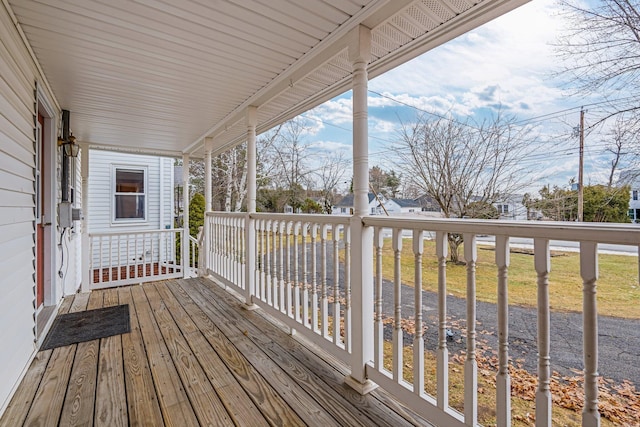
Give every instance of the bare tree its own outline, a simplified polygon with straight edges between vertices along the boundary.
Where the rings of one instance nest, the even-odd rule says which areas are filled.
[[[272,172],[272,181],[277,189],[284,189],[288,192],[287,203],[295,209],[301,207],[304,200],[304,192],[309,183],[309,176],[310,172],[306,163],[306,154],[308,150],[308,146],[302,142],[308,130],[301,118],[294,118],[284,124],[271,146]]]
[[[621,114],[616,117],[615,122],[607,135],[607,140],[606,151],[612,155],[610,162],[610,170],[608,182],[608,188],[613,187],[616,172],[621,169],[633,169],[638,167],[640,155],[640,115],[627,118],[625,114]]]
[[[324,158],[323,162],[320,166],[314,173],[316,178],[316,182],[319,187],[323,203],[323,211],[331,215],[332,207],[336,201],[336,190],[339,184],[344,181],[344,177],[347,172],[350,161],[346,158],[342,152],[337,152]]]
[[[444,118],[431,119],[422,114],[413,124],[404,124],[396,147],[399,161],[397,166],[402,167],[412,186],[420,188],[423,192],[432,197],[441,209],[444,216],[462,218],[472,215],[472,206],[491,204],[499,200],[502,196],[515,193],[524,187],[528,175],[520,165],[519,161],[527,155],[527,146],[522,138],[529,132],[526,128],[518,128],[513,125],[513,119],[503,119],[499,114],[491,122],[476,126]],[[462,241],[462,235],[449,234],[450,258],[451,262],[459,262],[458,248]]]
[[[564,16],[569,24],[567,29],[559,39],[556,49],[563,61],[561,75],[569,76],[571,87],[580,93],[589,95],[597,93],[606,99],[625,97],[621,104],[612,102],[610,111],[601,120],[623,112],[640,112],[640,107],[637,102],[640,97],[640,8],[636,0],[602,0],[586,3],[575,0],[560,0]]]

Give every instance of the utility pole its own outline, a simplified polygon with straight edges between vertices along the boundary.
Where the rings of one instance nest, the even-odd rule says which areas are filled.
[[[584,110],[582,107],[580,113],[579,136],[579,161],[578,184],[578,216],[577,221],[582,222],[583,220],[583,206],[584,202],[583,181],[584,155]]]

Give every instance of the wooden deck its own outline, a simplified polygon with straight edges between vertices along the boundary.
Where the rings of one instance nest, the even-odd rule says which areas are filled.
[[[346,370],[324,355],[286,334],[282,328],[272,323],[259,311],[244,311],[239,301],[209,280],[196,278],[151,283],[70,296],[63,303],[60,312],[71,312],[119,304],[130,304],[131,333],[39,352],[0,421],[0,426],[53,426],[88,425],[105,426],[148,425],[203,426],[246,425],[321,426],[428,425],[423,420],[400,405],[380,389],[362,397],[343,383]]]

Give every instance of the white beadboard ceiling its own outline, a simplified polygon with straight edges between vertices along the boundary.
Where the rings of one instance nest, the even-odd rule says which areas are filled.
[[[198,157],[203,154],[204,136],[214,136],[214,149],[218,151],[243,141],[246,133],[245,112],[248,105],[258,106],[258,132],[264,131],[349,89],[351,69],[346,48],[353,29],[362,24],[372,30],[372,60],[369,67],[369,78],[374,77],[520,5],[527,0],[125,0],[7,0],[61,107],[71,111],[71,128],[77,139],[98,148],[173,155],[188,153]]]

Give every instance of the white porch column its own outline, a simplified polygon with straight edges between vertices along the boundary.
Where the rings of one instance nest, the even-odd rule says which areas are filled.
[[[352,241],[352,264],[351,273],[352,295],[352,335],[351,374],[344,381],[361,394],[365,394],[378,386],[366,378],[366,366],[373,358],[374,327],[373,318],[374,289],[373,282],[373,229],[363,227],[362,218],[368,215],[369,168],[368,163],[368,120],[367,91],[368,85],[367,66],[370,59],[370,30],[362,25],[353,30],[349,51],[349,58],[352,64],[353,72],[353,173],[354,213],[350,221]]]
[[[209,258],[210,238],[209,221],[206,215],[206,212],[212,211],[212,152],[213,138],[207,136],[204,141],[205,157],[205,213],[202,234],[202,245],[199,249],[199,257],[198,274],[202,277],[207,275],[207,271],[208,265],[205,264]]]
[[[251,214],[256,212],[257,178],[256,126],[257,124],[257,107],[253,106],[249,106],[246,113],[247,135],[247,212],[245,220],[245,303],[244,308],[249,309],[254,309],[258,307],[251,301],[255,293],[256,241],[254,220],[251,218]]]
[[[92,273],[90,270],[90,258],[92,255],[90,238],[89,237],[89,213],[88,206],[89,194],[88,190],[89,184],[89,146],[85,143],[81,143],[81,183],[82,189],[81,200],[83,213],[81,247],[82,261],[81,292],[89,292],[92,278]]]
[[[206,136],[204,145],[205,149],[205,195],[205,212],[211,211],[212,205],[212,150],[213,138]]]
[[[190,257],[189,226],[189,167],[190,163],[189,154],[184,153],[182,159],[183,166],[182,167],[183,189],[183,228],[181,242],[181,250],[182,254],[181,256],[183,272],[183,277],[187,278]]]

